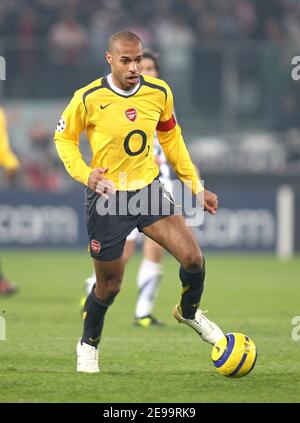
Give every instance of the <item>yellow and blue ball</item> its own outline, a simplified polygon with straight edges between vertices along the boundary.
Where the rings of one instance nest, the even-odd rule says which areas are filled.
[[[246,375],[254,368],[257,357],[257,353],[255,343],[247,336],[240,333],[228,333],[212,347],[212,360],[217,371],[221,374],[228,377],[241,377]]]

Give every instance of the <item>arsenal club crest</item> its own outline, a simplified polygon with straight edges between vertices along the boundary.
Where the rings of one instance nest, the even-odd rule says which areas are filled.
[[[130,108],[125,111],[126,118],[127,117],[130,121],[134,122],[136,120],[137,116],[137,112],[135,108]]]
[[[100,250],[101,250],[101,246],[100,242],[94,239],[92,239],[90,243],[91,247],[91,249],[95,254],[99,254]]]

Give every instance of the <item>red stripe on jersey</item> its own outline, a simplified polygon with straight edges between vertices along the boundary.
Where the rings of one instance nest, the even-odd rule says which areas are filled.
[[[159,131],[168,131],[172,129],[176,126],[176,121],[174,115],[172,115],[172,117],[168,120],[163,122],[159,122],[156,128]]]

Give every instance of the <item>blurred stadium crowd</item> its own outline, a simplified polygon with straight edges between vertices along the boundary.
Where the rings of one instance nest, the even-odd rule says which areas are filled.
[[[276,150],[280,161],[282,157],[290,163],[298,163],[293,167],[300,171],[299,120],[300,100],[299,84],[291,79],[291,58],[300,51],[300,1],[294,0],[155,0],[151,2],[126,0],[0,0],[0,55],[5,57],[7,65],[7,81],[0,81],[0,104],[4,104],[8,112],[9,130],[13,146],[21,159],[24,176],[17,183],[26,189],[62,190],[72,184],[59,163],[52,141],[52,132],[57,114],[57,106],[54,102],[51,118],[42,119],[48,102],[52,99],[68,99],[75,89],[108,72],[104,57],[108,37],[114,32],[123,29],[128,29],[140,35],[145,45],[160,52],[162,76],[171,84],[174,90],[177,114],[183,123],[189,139],[212,132],[236,134],[240,142],[240,131],[256,129],[276,133],[277,139],[270,142],[270,137],[261,138],[260,145],[264,144],[266,157]],[[232,157],[232,142],[226,143],[223,138],[222,149],[217,141],[215,148],[222,152],[223,161]],[[278,171],[286,170],[281,162],[275,166]],[[28,124],[15,130],[22,120]],[[31,116],[24,118],[24,106]],[[211,161],[205,162],[211,169]]]
[[[130,27],[142,33],[145,44],[149,45],[153,43],[159,44],[173,35],[175,31],[179,38],[184,34],[193,41],[235,38],[243,37],[248,38],[271,39],[275,41],[279,41],[287,38],[299,40],[300,28],[300,3],[296,0],[184,0],[156,0],[149,2],[130,0],[87,0],[83,1],[75,0],[1,0],[0,11],[0,34],[7,36],[31,37],[38,36],[49,37],[50,41],[63,48],[72,43],[80,48],[99,39],[106,40],[109,35],[123,26]]]
[[[130,29],[140,35],[146,46],[154,48],[162,53],[162,60],[168,62],[167,70],[175,64],[179,68],[187,69],[201,45],[214,49],[214,42],[218,45],[234,41],[241,42],[242,40],[269,41],[277,47],[287,42],[296,49],[300,46],[300,3],[296,0],[168,0],[164,1],[156,0],[152,2],[125,0],[87,0],[83,2],[78,0],[1,0],[0,9],[0,24],[1,48],[4,52],[8,62],[8,69],[15,84],[7,85],[8,95],[16,97],[25,96],[36,97],[66,95],[70,87],[64,78],[58,94],[53,92],[51,74],[48,70],[52,66],[51,70],[61,68],[65,71],[72,70],[76,73],[75,65],[92,73],[89,65],[93,63],[100,67],[104,66],[103,52],[110,34],[124,28]],[[17,83],[15,76],[16,68],[23,79]],[[35,80],[35,84],[25,84],[25,80]],[[196,57],[195,66],[199,63]]]

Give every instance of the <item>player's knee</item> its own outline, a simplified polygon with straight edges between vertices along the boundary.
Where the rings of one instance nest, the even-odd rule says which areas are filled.
[[[190,251],[183,255],[181,263],[184,268],[189,269],[200,269],[203,267],[204,259],[200,251],[194,250],[196,251]]]
[[[120,292],[122,279],[117,276],[112,275],[105,278],[100,281],[97,280],[95,293],[98,298],[101,298],[104,303],[108,303],[112,301],[117,295]]]
[[[113,277],[108,278],[106,282],[106,292],[108,297],[110,298],[114,298],[120,292],[121,286],[121,279],[117,277],[111,276]]]

